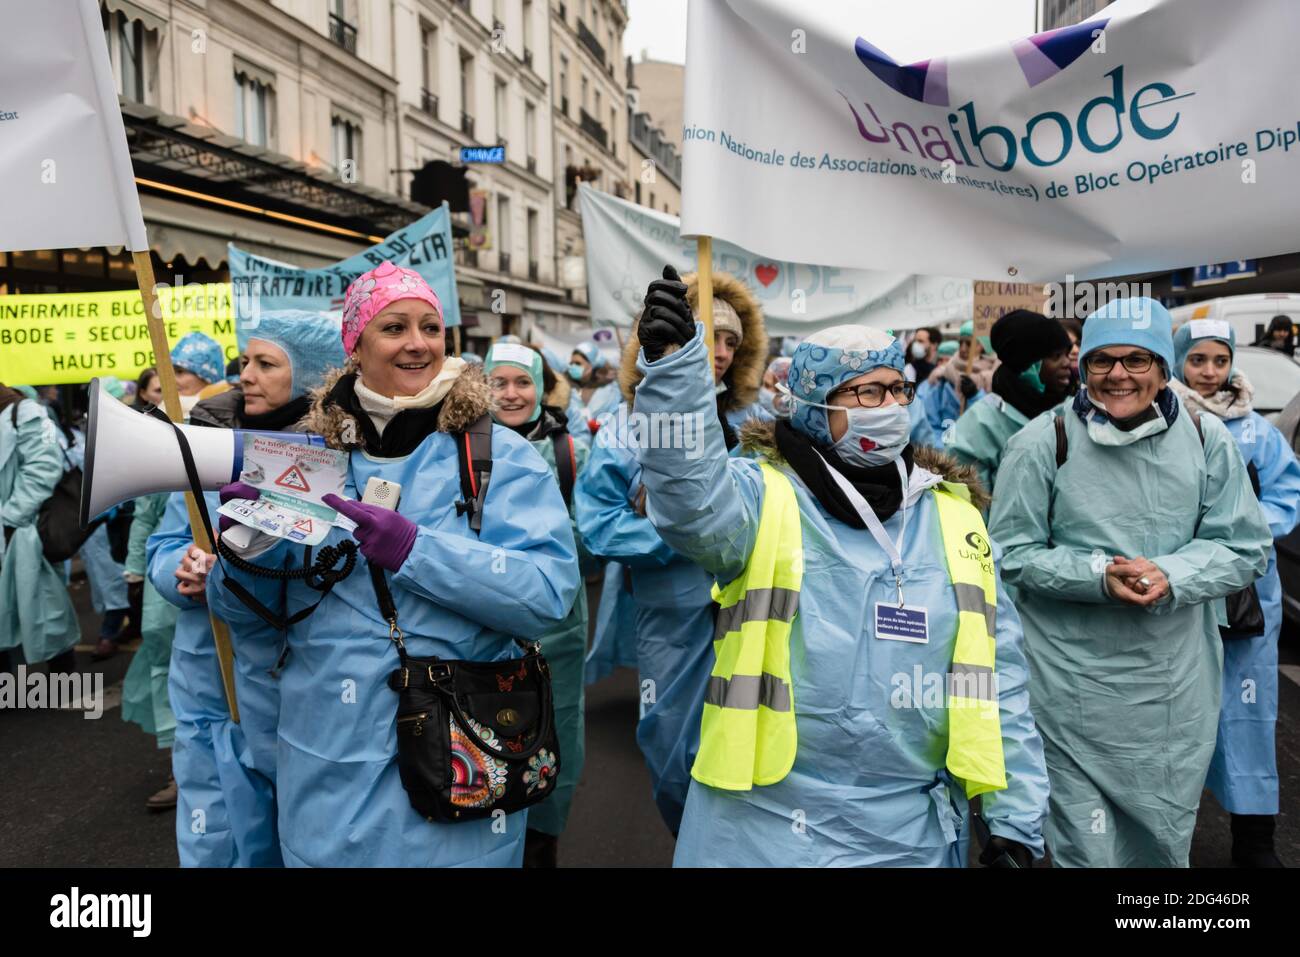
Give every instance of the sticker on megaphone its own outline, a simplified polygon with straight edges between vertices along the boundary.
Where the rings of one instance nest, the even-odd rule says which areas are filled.
[[[218,511],[244,525],[273,536],[312,546],[320,544],[333,526],[344,518],[323,502],[322,497],[329,494],[342,495],[348,466],[348,453],[327,448],[290,443],[263,435],[251,435],[245,440],[240,481],[259,489],[258,500],[234,499],[222,505]]]

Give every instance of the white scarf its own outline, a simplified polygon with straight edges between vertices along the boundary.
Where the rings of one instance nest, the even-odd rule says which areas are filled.
[[[444,398],[467,365],[463,358],[449,357],[444,360],[442,369],[422,391],[413,396],[384,396],[368,388],[363,381],[363,374],[358,376],[354,384],[354,392],[363,410],[368,414],[381,438],[388,422],[402,410],[418,408],[431,408]]]
[[[1203,396],[1188,385],[1176,379],[1170,382],[1170,386],[1190,410],[1198,412],[1207,412],[1223,420],[1233,420],[1249,415],[1253,408],[1253,387],[1243,373],[1235,370],[1230,377],[1229,383],[1232,388],[1226,388],[1207,398]]]

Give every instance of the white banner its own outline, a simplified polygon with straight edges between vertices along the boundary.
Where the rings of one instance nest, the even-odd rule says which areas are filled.
[[[1120,275],[1291,252],[1300,244],[1295,223],[1300,220],[1300,3],[1295,0],[1119,0],[1082,24],[967,54],[900,65],[871,44],[874,3],[858,0],[695,0],[689,5],[684,135],[683,233],[743,241],[775,256],[834,265],[1036,282]]]
[[[849,322],[895,330],[937,325],[970,318],[974,307],[971,280],[939,276],[922,276],[794,263],[758,255],[726,241],[713,242],[714,269],[745,279],[761,304],[770,335],[806,335],[820,328]],[[586,251],[588,297],[593,323],[630,327],[639,311],[647,284],[661,276],[663,265],[673,264],[682,274],[697,268],[696,242],[681,236],[678,218],[596,191],[583,184],[579,188]]]
[[[108,245],[143,251],[148,245],[98,5],[94,0],[0,0],[0,250],[26,250]]]

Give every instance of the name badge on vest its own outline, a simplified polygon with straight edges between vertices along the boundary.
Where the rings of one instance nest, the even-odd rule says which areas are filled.
[[[926,608],[914,606],[901,606],[888,602],[877,602],[875,606],[875,637],[879,639],[904,641],[913,643],[928,644],[928,613]]]

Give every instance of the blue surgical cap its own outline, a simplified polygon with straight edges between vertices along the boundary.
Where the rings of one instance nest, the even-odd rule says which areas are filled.
[[[172,349],[170,355],[172,365],[179,371],[187,371],[211,384],[223,381],[225,374],[225,360],[221,345],[205,334],[197,332],[191,332],[179,340]]]
[[[1174,377],[1185,383],[1184,370],[1187,355],[1195,345],[1207,341],[1217,341],[1228,345],[1230,356],[1235,358],[1235,334],[1230,324],[1224,320],[1196,319],[1186,323],[1173,335],[1173,344],[1175,360],[1173,370]]]
[[[346,360],[337,321],[321,313],[301,310],[271,310],[262,312],[258,318],[241,325],[239,335],[241,352],[246,349],[249,340],[256,339],[276,345],[287,355],[292,370],[291,398],[296,398],[322,385],[329,371],[343,366]]]
[[[606,365],[607,361],[603,353],[595,342],[589,340],[581,343],[575,347],[574,351],[580,354],[589,362],[593,369],[599,369]]]
[[[1175,364],[1171,330],[1172,318],[1166,307],[1146,296],[1113,300],[1090,315],[1084,323],[1079,355],[1079,364],[1082,377],[1088,353],[1110,346],[1131,346],[1147,349],[1163,362],[1167,373],[1172,376]]]
[[[792,426],[822,445],[832,445],[826,410],[807,403],[827,404],[827,395],[844,383],[881,367],[903,370],[905,365],[903,353],[896,339],[886,331],[855,325],[839,325],[816,332],[800,342],[791,359],[788,384],[793,399],[791,419]]]

